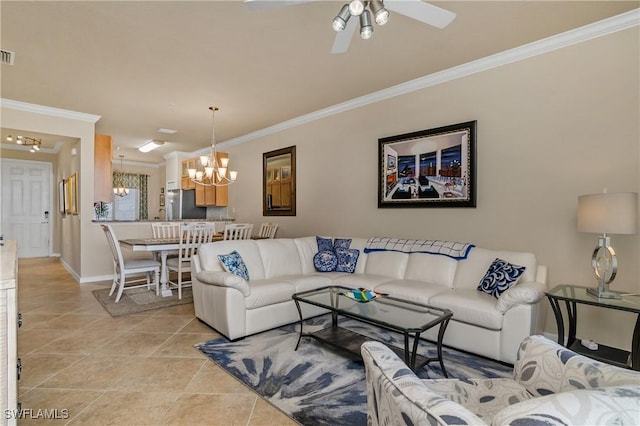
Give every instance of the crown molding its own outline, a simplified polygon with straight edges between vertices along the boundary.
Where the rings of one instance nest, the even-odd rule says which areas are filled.
[[[217,147],[224,148],[240,144],[314,121],[388,99],[489,70],[560,49],[573,45],[628,29],[640,25],[640,8],[593,23],[492,55],[403,83],[326,108],[288,120],[266,128],[218,143]]]
[[[0,98],[0,107],[5,108],[34,113],[75,120],[93,123],[96,123],[101,117],[101,116],[56,108],[33,104],[4,98]]]

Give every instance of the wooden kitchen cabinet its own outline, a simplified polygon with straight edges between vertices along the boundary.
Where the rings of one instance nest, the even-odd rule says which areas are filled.
[[[188,169],[192,168],[196,168],[197,163],[198,159],[194,158],[190,159],[182,160],[181,184],[181,189],[196,189],[196,184],[190,178],[188,173]]]
[[[113,188],[112,145],[112,140],[111,136],[99,134],[95,134],[94,141],[94,201],[111,202],[112,198]]]

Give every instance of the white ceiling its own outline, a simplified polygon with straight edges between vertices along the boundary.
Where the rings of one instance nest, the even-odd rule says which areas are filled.
[[[162,155],[176,150],[190,152],[209,146],[211,135],[210,104],[221,107],[216,116],[216,140],[221,142],[401,83],[610,17],[639,7],[640,1],[435,1],[431,3],[457,13],[456,19],[445,29],[438,29],[394,13],[385,27],[375,27],[372,39],[366,41],[355,36],[346,54],[330,55],[334,34],[330,24],[343,2],[322,1],[250,12],[241,1],[139,1],[18,2],[0,1],[2,49],[15,52],[15,66],[2,65],[1,98],[102,116],[96,125],[96,132],[109,134],[127,160],[163,162]],[[145,155],[135,149],[150,139],[167,140],[164,146]],[[158,127],[178,130],[174,136],[157,133]],[[45,136],[45,145],[61,138]],[[2,129],[3,141],[7,131],[16,129]]]

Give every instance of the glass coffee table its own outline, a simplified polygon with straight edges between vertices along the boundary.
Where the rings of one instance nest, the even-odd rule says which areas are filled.
[[[302,337],[309,337],[359,356],[361,343],[374,339],[338,326],[338,316],[343,316],[404,334],[404,348],[391,347],[413,371],[432,361],[439,361],[444,376],[448,377],[443,361],[442,352],[442,342],[447,325],[453,313],[449,310],[412,302],[386,295],[379,296],[367,302],[359,302],[344,295],[352,288],[337,286],[331,286],[298,293],[292,296],[300,316],[300,333],[295,350],[299,347]],[[304,333],[303,328],[304,323],[300,303],[301,302],[328,309],[332,316],[332,323],[330,327],[311,333]],[[421,333],[438,325],[437,357],[426,357],[416,353]],[[413,345],[409,344],[413,336]]]

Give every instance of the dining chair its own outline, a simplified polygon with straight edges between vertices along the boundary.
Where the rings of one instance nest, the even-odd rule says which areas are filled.
[[[236,224],[226,224],[224,229],[223,240],[237,240],[250,239],[253,227],[253,224],[245,223],[238,223]]]
[[[153,274],[153,282],[155,286],[156,295],[159,295],[159,276],[161,265],[158,261],[151,259],[132,259],[128,260],[124,259],[120,245],[111,225],[101,224],[102,228],[105,233],[107,239],[113,256],[114,272],[114,277],[109,295],[112,296],[116,288],[118,289],[115,301],[116,303],[120,300],[124,290],[143,287],[150,288],[151,274]],[[143,272],[146,276],[146,283],[141,284],[145,279],[139,277]],[[133,277],[128,280],[129,276]]]
[[[258,236],[260,238],[267,238],[271,239],[274,238],[278,227],[278,223],[262,223],[261,226]]]
[[[178,238],[180,234],[180,230],[181,224],[178,222],[151,222],[152,230],[152,234],[153,238]]]
[[[187,224],[181,227],[180,235],[181,235],[178,253],[177,257],[167,259],[166,267],[168,271],[173,271],[178,274],[174,282],[170,277],[168,283],[178,288],[178,298],[182,299],[182,287],[191,287],[191,277],[185,281],[184,276],[186,272],[191,272],[191,258],[196,255],[200,245],[206,243],[214,241],[216,234],[215,223],[209,222],[198,222]]]

